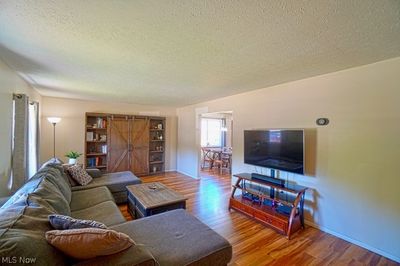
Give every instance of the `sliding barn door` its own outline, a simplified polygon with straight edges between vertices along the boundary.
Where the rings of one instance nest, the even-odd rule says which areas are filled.
[[[109,119],[109,136],[108,147],[109,151],[108,156],[108,172],[113,172],[126,171],[130,170],[129,146],[130,142],[130,120],[124,117],[115,117]]]
[[[131,170],[134,174],[139,176],[142,175],[147,175],[149,172],[149,118],[144,118],[136,117],[132,120],[131,135]]]

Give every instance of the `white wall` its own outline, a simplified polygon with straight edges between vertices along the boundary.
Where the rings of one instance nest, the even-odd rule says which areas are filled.
[[[12,105],[13,93],[19,93],[28,95],[31,101],[41,101],[40,95],[18,76],[16,72],[9,68],[4,62],[0,60],[0,119],[1,123],[0,130],[0,197],[9,195],[9,192],[7,188],[7,184],[9,179],[11,168],[11,145],[12,123]],[[39,111],[41,107],[39,103]]]
[[[233,133],[233,174],[244,171],[255,172],[254,167],[243,164],[243,130],[255,128],[310,128],[316,131],[316,171],[314,176],[302,176],[283,173],[282,177],[312,188],[307,194],[307,209],[306,219],[325,230],[400,262],[400,177],[399,173],[400,141],[400,57],[390,60],[275,86],[185,107],[178,109],[178,171],[197,177],[198,158],[196,140],[196,110],[205,110],[210,113],[232,109],[235,121]],[[331,121],[328,126],[316,128],[315,121],[317,117],[327,117]]]
[[[62,98],[42,97],[42,120],[41,143],[41,161],[44,162],[53,156],[53,129],[51,124],[47,121],[47,117],[52,116],[62,117],[61,123],[56,125],[56,156],[62,160],[66,161],[65,155],[68,151],[73,150],[84,153],[85,124],[85,112],[92,112],[122,114],[139,114],[143,112],[155,115],[166,116],[166,151],[165,166],[167,171],[172,170],[176,170],[176,152],[177,120],[175,108],[128,104],[108,102],[103,102],[76,100]],[[81,157],[79,162],[83,163],[83,157]]]

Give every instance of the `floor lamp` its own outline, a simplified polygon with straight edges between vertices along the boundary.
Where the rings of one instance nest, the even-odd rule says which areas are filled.
[[[55,130],[56,124],[60,122],[61,120],[61,118],[57,117],[48,117],[47,119],[53,126],[53,158],[56,158],[55,153],[55,145],[56,137]]]

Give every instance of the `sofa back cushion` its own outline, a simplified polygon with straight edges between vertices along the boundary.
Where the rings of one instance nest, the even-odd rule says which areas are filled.
[[[62,165],[58,164],[47,164],[47,166],[40,169],[31,179],[31,180],[38,179],[45,177],[57,187],[63,195],[69,204],[71,201],[72,194],[71,193],[71,186],[70,184],[67,176]]]
[[[47,217],[52,211],[42,206],[34,199],[30,199],[30,195],[24,195],[7,208],[0,209],[0,257],[5,258],[16,258],[19,264],[23,264],[18,260],[21,258],[29,258],[35,261],[35,265],[66,265],[68,261],[64,254],[60,252],[47,243],[45,236],[46,231],[51,230],[51,226],[48,222]]]
[[[65,215],[71,215],[70,205],[63,195],[62,193],[54,183],[54,179],[48,176],[44,176],[36,189],[31,193],[29,199],[31,200],[35,200],[35,202],[49,209],[54,213]]]

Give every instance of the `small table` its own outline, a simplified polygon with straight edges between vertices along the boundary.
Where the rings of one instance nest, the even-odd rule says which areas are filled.
[[[127,186],[128,196],[128,210],[131,215],[136,219],[149,216],[171,210],[181,208],[186,209],[186,202],[187,198],[173,190],[158,182],[148,183]]]

